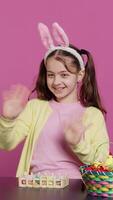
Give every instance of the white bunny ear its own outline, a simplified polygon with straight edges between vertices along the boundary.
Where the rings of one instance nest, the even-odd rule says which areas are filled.
[[[56,22],[52,24],[53,34],[54,38],[59,45],[64,46],[69,46],[69,41],[68,37],[64,31],[63,28],[60,27],[58,23],[57,24]]]
[[[50,33],[48,28],[45,24],[41,23],[38,24],[38,29],[40,34],[43,45],[48,49],[49,49],[54,46],[54,44]]]

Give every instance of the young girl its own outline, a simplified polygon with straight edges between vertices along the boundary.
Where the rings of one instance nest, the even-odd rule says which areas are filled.
[[[12,86],[10,90],[5,92],[3,96],[3,108],[0,120],[0,148],[10,150],[14,149],[23,139],[26,139],[20,160],[17,172],[17,177],[23,175],[25,171],[29,174],[29,172],[52,175],[50,174],[59,175],[66,175],[70,178],[81,178],[79,167],[81,163],[90,164],[96,161],[105,161],[109,153],[109,141],[104,118],[103,115],[106,111],[102,107],[97,87],[93,60],[89,52],[85,50],[80,50],[69,44],[69,41],[67,36],[61,27],[56,23],[53,24],[53,37],[57,44],[56,46],[46,25],[39,23],[39,30],[43,44],[48,49],[41,63],[39,74],[34,91],[37,91],[37,99],[33,99],[27,102],[29,91],[25,86],[20,85]]]

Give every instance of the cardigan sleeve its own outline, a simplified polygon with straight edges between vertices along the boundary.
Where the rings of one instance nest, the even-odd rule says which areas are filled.
[[[90,107],[86,109],[86,110],[83,117],[83,123],[86,128],[86,130],[81,140],[77,145],[72,147],[72,151],[77,155],[81,162],[87,164],[91,164],[97,161],[99,161],[104,162],[109,154],[109,139],[106,127],[105,121],[103,115],[99,109],[92,107]]]
[[[5,118],[1,116],[0,119],[0,148],[6,150],[11,150],[15,148],[29,133],[29,132],[31,125],[32,119],[32,115],[31,102],[29,101],[26,105],[24,109],[19,115],[17,118],[12,120],[10,119]]]

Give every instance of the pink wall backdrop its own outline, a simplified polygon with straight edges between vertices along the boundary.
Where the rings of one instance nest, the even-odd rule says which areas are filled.
[[[40,40],[39,34],[37,32],[37,23],[41,21],[45,23],[50,27],[52,22],[58,21],[63,27],[70,37],[70,42],[81,48],[85,48],[90,51],[93,55],[95,61],[98,81],[99,86],[102,98],[107,111],[107,126],[109,133],[111,142],[113,139],[113,122],[112,124],[113,116],[113,94],[112,90],[113,84],[113,59],[113,28],[112,24],[113,14],[113,0],[97,0],[93,1],[89,0],[55,0],[57,1],[49,0],[2,0],[0,2],[0,108],[2,103],[1,100],[1,94],[4,89],[8,89],[12,84],[20,83],[24,84],[29,87],[32,87],[39,68],[39,64],[45,52]],[[0,176],[15,176],[16,169],[22,148],[22,143],[15,150],[11,152],[7,152],[0,150]],[[113,144],[111,147],[113,153]]]

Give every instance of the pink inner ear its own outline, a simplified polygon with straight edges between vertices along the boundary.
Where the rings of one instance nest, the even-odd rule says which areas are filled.
[[[58,23],[53,23],[52,27],[53,33],[52,31],[54,38],[59,45],[64,46],[69,46],[69,41],[68,37],[64,31],[63,28],[60,27]]]
[[[50,33],[48,28],[45,24],[41,23],[38,24],[38,29],[40,34],[43,45],[48,49],[52,47],[53,46],[54,46],[53,40]]]

